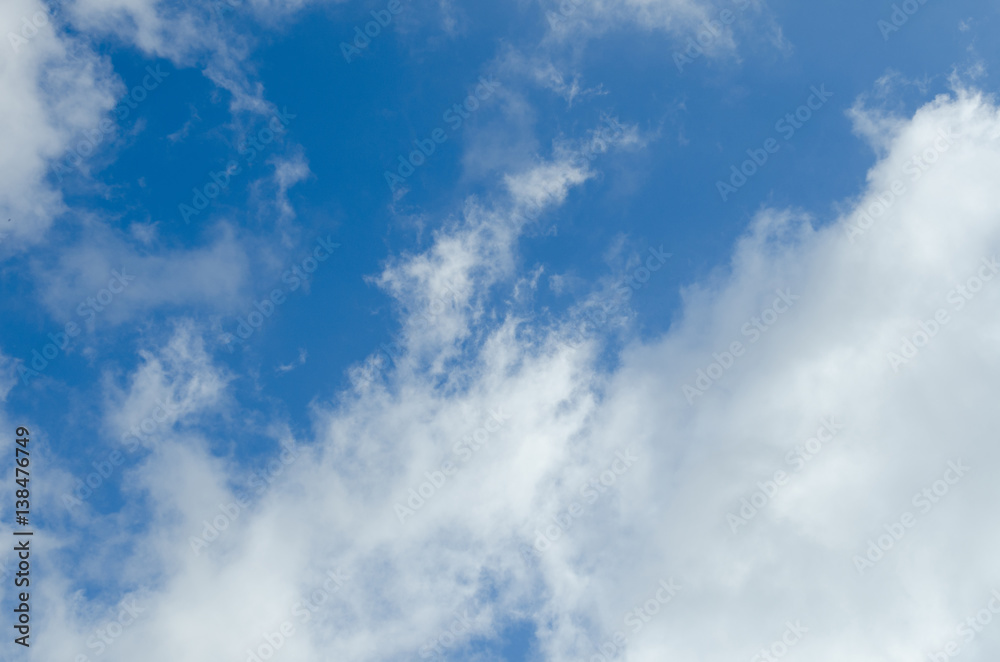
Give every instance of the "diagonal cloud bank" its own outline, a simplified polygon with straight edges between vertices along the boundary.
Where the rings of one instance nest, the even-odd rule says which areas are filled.
[[[554,660],[766,659],[793,651],[804,660],[920,660],[955,640],[955,625],[987,603],[999,585],[992,480],[999,458],[993,417],[1000,346],[998,252],[1000,193],[993,182],[1000,157],[1000,119],[994,101],[963,87],[900,119],[856,108],[857,127],[883,154],[849,213],[822,225],[802,211],[763,209],[735,248],[727,273],[685,289],[682,315],[661,339],[628,342],[614,370],[596,368],[601,332],[570,344],[571,323],[537,322],[517,306],[513,290],[528,288],[515,267],[523,204],[540,190],[547,204],[557,204],[591,172],[558,159],[509,181],[509,203],[491,207],[470,200],[462,221],[439,233],[428,252],[390,261],[380,279],[405,314],[399,357],[378,379],[361,382],[340,403],[315,406],[315,439],[297,440],[275,428],[275,470],[265,490],[251,490],[239,468],[212,453],[210,441],[184,433],[167,436],[126,484],[148,504],[120,516],[145,524],[128,542],[130,552],[93,573],[136,587],[135,616],[100,611],[65,579],[43,586],[37,611],[47,616],[36,659],[89,659],[122,660],[397,660],[449,655],[475,657],[463,647],[529,621],[543,659]],[[217,370],[203,357],[201,366],[186,364],[183,379],[216,383]],[[142,418],[113,408],[109,421]],[[426,307],[435,315],[433,324],[414,323]]]

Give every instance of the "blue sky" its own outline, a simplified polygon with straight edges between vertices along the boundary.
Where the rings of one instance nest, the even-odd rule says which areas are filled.
[[[807,659],[926,659],[956,637],[965,660],[994,659],[998,634],[947,634],[1000,584],[982,550],[994,536],[973,523],[991,510],[987,476],[963,478],[875,578],[855,560],[921,488],[963,455],[987,466],[999,459],[986,438],[997,350],[989,265],[1000,237],[995,217],[997,6],[987,2],[793,3],[751,0],[608,0],[552,2],[241,0],[213,4],[151,0],[9,1],[0,12],[3,151],[0,160],[0,429],[32,431],[32,515],[38,549],[32,648],[0,644],[0,659],[243,659],[271,645],[276,659],[455,660],[748,659],[801,619],[813,628],[789,652]],[[776,497],[761,486],[830,414],[846,419],[846,433]],[[332,568],[351,577],[303,622],[291,614]],[[752,533],[729,529],[726,518],[757,488],[768,498]],[[943,308],[955,318],[947,330],[911,357],[905,343]],[[103,646],[92,637],[131,599],[145,610]],[[651,603],[658,612],[620,642],[600,648],[630,627],[620,614]],[[875,227],[853,232],[857,210],[886,206]],[[3,605],[12,605],[12,552],[3,552]],[[15,488],[5,481],[3,535],[10,535]],[[637,469],[607,469],[626,448],[638,449]],[[678,606],[655,596],[667,579],[679,580]],[[951,288],[976,278],[981,286],[956,305]],[[431,653],[457,616],[466,613],[466,626]],[[275,645],[266,639],[290,621],[298,629]],[[591,503],[581,487],[612,479]],[[760,343],[742,330],[764,319]],[[578,500],[584,514],[558,523]],[[377,34],[351,51],[357,32]],[[562,539],[543,545],[554,521]]]

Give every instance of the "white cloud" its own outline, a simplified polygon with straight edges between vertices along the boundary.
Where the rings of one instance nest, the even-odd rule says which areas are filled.
[[[26,242],[34,243],[45,233],[55,215],[64,210],[61,194],[46,179],[49,162],[60,157],[74,139],[85,131],[94,129],[112,105],[120,85],[113,76],[108,61],[79,46],[60,32],[65,17],[48,13],[44,4],[35,0],[12,0],[0,6],[0,24],[17,28],[5,32],[3,47],[0,51],[0,86],[5,92],[0,101],[0,113],[6,118],[0,127],[0,140],[5,146],[0,158],[0,215],[14,220],[3,230],[10,235],[0,246],[4,252],[16,250]]]
[[[631,23],[648,30],[664,30],[677,34],[684,29],[688,29],[711,17],[712,4],[698,0],[597,0],[593,3],[580,0],[569,0],[565,2],[543,3],[553,34],[565,37],[568,33],[583,30],[600,33],[620,23]]]
[[[85,243],[67,246],[45,262],[34,261],[33,268],[43,304],[58,322],[73,320],[79,324],[94,325],[117,324],[156,309],[184,304],[205,306],[222,313],[233,310],[246,294],[250,275],[248,247],[241,242],[231,227],[223,223],[208,232],[208,245],[190,250],[172,250],[150,255],[128,244],[124,239],[95,221],[83,221],[90,230]]]
[[[225,372],[213,366],[196,328],[189,321],[178,324],[166,345],[157,354],[147,350],[140,351],[141,362],[130,379],[127,390],[114,383],[110,373],[104,376],[109,419],[107,424],[113,437],[117,439],[130,433],[143,442],[153,433],[154,439],[170,432],[174,424],[203,410],[216,408],[224,399],[224,392],[231,379]],[[147,423],[156,430],[143,429]]]
[[[308,179],[312,174],[308,161],[300,149],[288,157],[273,157],[267,160],[274,168],[274,172],[271,178],[273,184],[276,189],[275,196],[275,204],[279,211],[281,220],[288,221],[295,218],[295,211],[288,198],[288,191],[297,184]]]
[[[685,290],[683,315],[663,338],[630,342],[611,373],[594,368],[599,335],[573,350],[501,297],[487,296],[515,283],[520,216],[470,201],[461,221],[439,232],[428,251],[389,262],[380,282],[405,311],[406,344],[387,381],[347,394],[343,404],[316,406],[316,436],[280,476],[210,547],[195,557],[188,540],[229,501],[239,472],[208,453],[205,441],[188,437],[165,444],[136,479],[155,510],[152,533],[137,538],[139,564],[126,566],[133,583],[152,585],[148,611],[103,655],[106,660],[239,659],[288,619],[298,631],[281,645],[282,660],[413,658],[465,609],[476,636],[491,636],[511,618],[534,619],[545,660],[587,660],[619,629],[628,635],[627,660],[749,659],[799,620],[808,630],[794,646],[796,656],[817,661],[920,659],[953,636],[953,625],[980,607],[1000,583],[995,561],[996,532],[991,528],[997,455],[993,414],[1000,349],[1000,279],[985,283],[960,309],[949,294],[1000,251],[999,194],[993,181],[1000,156],[1000,116],[990,100],[962,89],[900,120],[856,110],[857,127],[885,149],[856,205],[865,208],[898,181],[906,185],[879,220],[853,241],[846,235],[853,213],[820,228],[804,213],[764,209],[735,249],[728,272]],[[911,496],[932,484],[960,457],[972,468],[873,568],[860,575],[852,559],[906,511],[919,512]],[[514,200],[558,202],[589,175],[557,159],[507,181]],[[943,307],[951,319],[896,373],[887,358]],[[726,518],[781,469],[788,482],[734,534]],[[584,511],[548,549],[528,563],[518,553],[576,501]],[[292,611],[337,566],[352,578],[304,623]],[[785,456],[808,440],[830,415],[845,427],[799,471]],[[644,606],[668,577],[681,588],[636,634],[623,621],[623,613]],[[39,642],[66,642],[95,626],[83,612],[47,620]],[[917,178],[906,167],[947,129],[956,137]],[[710,387],[689,406],[681,389],[717,360],[723,364]],[[440,482],[401,524],[394,505],[406,503],[410,490]],[[579,487],[606,476],[615,483],[589,504]],[[620,451],[638,457],[620,474],[605,474]],[[969,661],[994,659],[985,636],[981,654],[970,648]],[[417,326],[416,314],[436,310],[433,324]],[[731,361],[723,356],[737,340],[744,348]],[[40,599],[37,613],[50,614],[47,603],[67,596]],[[776,289],[797,300],[782,309]],[[39,656],[58,644],[40,643]],[[493,410],[503,425],[487,424]],[[445,459],[458,469],[445,476]]]
[[[297,360],[286,364],[279,365],[276,369],[276,372],[281,373],[285,373],[290,372],[300,366],[304,365],[307,359],[308,353],[305,349],[299,348]]]
[[[587,81],[581,72],[581,65],[588,50],[595,48],[592,43],[616,31],[650,33],[663,40],[663,57],[658,64],[683,73],[702,58],[740,62],[752,49],[776,50],[786,56],[794,50],[765,3],[759,0],[542,0],[539,4],[545,20],[545,35],[535,47],[524,54],[512,48],[501,57],[501,68],[509,73],[517,73],[565,98],[570,105],[578,99],[603,94],[608,81]]]
[[[66,3],[54,14],[39,0],[11,0],[0,7],[0,23],[18,28],[8,33],[0,56],[0,85],[5,90],[0,109],[7,120],[0,129],[0,139],[6,147],[0,158],[0,213],[14,222],[3,229],[5,235],[0,250],[9,254],[41,241],[55,219],[69,211],[62,199],[60,164],[67,158],[87,157],[101,148],[106,137],[114,133],[116,121],[111,111],[124,89],[108,58],[97,55],[90,47],[90,40],[112,36],[131,44],[150,58],[167,58],[178,68],[198,67],[220,88],[232,93],[231,109],[237,122],[244,121],[240,113],[272,115],[276,108],[264,98],[264,90],[247,60],[255,42],[238,29],[248,19],[276,28],[306,4],[301,2],[169,3],[156,0],[80,0]],[[60,180],[57,185],[48,179],[55,168]]]

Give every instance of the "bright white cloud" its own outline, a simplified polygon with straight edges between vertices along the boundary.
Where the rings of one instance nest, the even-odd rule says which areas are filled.
[[[74,141],[82,139],[85,131],[97,129],[100,121],[113,106],[120,85],[113,75],[108,62],[60,33],[66,17],[61,14],[51,14],[43,3],[33,0],[13,0],[0,6],[0,24],[17,28],[6,33],[0,56],[0,86],[4,91],[0,103],[0,113],[5,119],[0,128],[0,141],[5,147],[0,154],[0,213],[8,239],[0,244],[0,251],[15,250],[26,242],[34,243],[45,233],[55,216],[64,210],[61,193],[46,179],[50,162],[61,157]]]
[[[735,249],[728,273],[684,290],[684,314],[668,334],[649,343],[630,342],[611,374],[594,368],[601,330],[575,349],[505,304],[491,304],[485,290],[512,287],[521,221],[506,210],[469,203],[461,221],[437,234],[430,250],[390,262],[379,282],[399,300],[408,332],[395,368],[347,396],[342,406],[317,405],[315,440],[296,442],[278,427],[271,436],[291,449],[273,484],[258,495],[197,555],[190,542],[249,489],[242,473],[210,454],[205,440],[183,435],[166,441],[136,475],[132,487],[150,500],[154,525],[127,566],[129,580],[149,587],[144,614],[103,654],[106,660],[243,659],[288,620],[297,630],[281,644],[281,659],[311,661],[332,654],[352,661],[414,658],[460,615],[469,622],[459,640],[494,635],[511,617],[535,620],[546,660],[588,660],[618,629],[627,636],[627,660],[746,659],[783,638],[803,660],[921,659],[953,637],[953,625],[978,610],[1000,584],[988,521],[998,456],[992,414],[1000,349],[1000,281],[986,265],[1000,252],[999,194],[992,181],[1000,158],[1000,115],[991,101],[969,90],[930,103],[910,118],[881,118],[856,110],[859,131],[877,125],[886,149],[849,213],[821,227],[801,213],[764,209]],[[40,638],[39,659],[72,651],[101,620],[52,588],[37,608],[52,616]],[[566,191],[587,181],[587,172],[554,161],[507,180],[516,201],[538,199],[538,190]],[[153,391],[176,391],[170,372],[149,358],[106,416],[114,421]],[[915,519],[875,566],[859,571],[854,560],[907,512]],[[570,513],[573,502],[581,509],[569,528],[527,561],[521,552]],[[880,197],[888,209],[859,236],[849,229]],[[732,520],[759,489],[773,495],[740,525]],[[958,477],[927,511],[916,494]],[[196,334],[186,333],[174,350],[197,346]],[[824,425],[835,434],[825,443],[810,441]],[[341,586],[324,573],[341,569],[350,576]],[[218,398],[219,380],[210,392],[187,390],[193,397]],[[667,603],[662,582],[673,579],[679,587]],[[961,461],[971,468],[960,479],[948,464]],[[297,612],[312,593],[323,605]],[[418,327],[416,316],[430,310],[437,318]],[[71,606],[61,613],[47,607],[58,600]],[[191,352],[200,371],[216,372]],[[940,308],[949,320],[930,326]],[[624,614],[647,609],[639,622]],[[923,344],[921,323],[934,333]],[[909,357],[895,366],[890,352]],[[175,378],[190,385],[189,370]]]

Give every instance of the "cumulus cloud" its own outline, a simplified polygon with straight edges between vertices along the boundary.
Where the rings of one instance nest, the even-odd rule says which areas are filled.
[[[61,192],[46,179],[50,162],[62,156],[73,140],[86,131],[96,129],[100,121],[112,107],[120,87],[106,59],[98,56],[63,33],[64,15],[54,13],[43,3],[36,0],[13,0],[0,7],[0,23],[17,28],[7,32],[0,59],[0,85],[5,91],[0,104],[5,121],[0,128],[0,140],[6,146],[0,157],[0,209],[5,225],[8,218],[13,220],[4,230],[10,236],[0,246],[5,253],[38,241],[64,207]]]
[[[662,338],[628,341],[615,368],[598,368],[604,331],[596,319],[582,340],[568,341],[568,324],[535,321],[507,293],[520,282],[516,258],[526,202],[557,204],[591,172],[556,159],[507,179],[512,202],[490,206],[470,200],[460,220],[439,231],[428,251],[391,260],[378,282],[397,299],[407,333],[383,379],[355,387],[335,404],[316,404],[314,438],[298,439],[276,426],[273,481],[247,499],[241,471],[195,435],[174,435],[136,473],[132,489],[148,498],[152,532],[140,536],[126,566],[132,586],[144,586],[142,613],[103,653],[104,660],[252,659],[247,652],[278,646],[283,660],[390,660],[453,652],[475,638],[491,638],[513,623],[531,622],[545,660],[579,660],[624,648],[623,660],[745,659],[779,644],[812,661],[920,659],[953,637],[953,625],[981,608],[998,585],[990,500],[997,457],[992,413],[1000,352],[997,191],[992,181],[1000,154],[1000,117],[992,99],[961,87],[902,119],[856,108],[857,129],[886,147],[857,199],[845,202],[843,215],[824,224],[805,211],[763,209],[735,248],[728,269],[683,290],[683,314]],[[37,607],[48,619],[39,639],[39,660],[80,649],[102,618],[55,579]],[[109,406],[108,420],[124,420],[114,409],[192,383],[187,371],[172,372],[148,358],[140,374]],[[209,390],[187,389],[191,398],[214,402],[222,381]],[[197,346],[193,331],[181,344]]]

